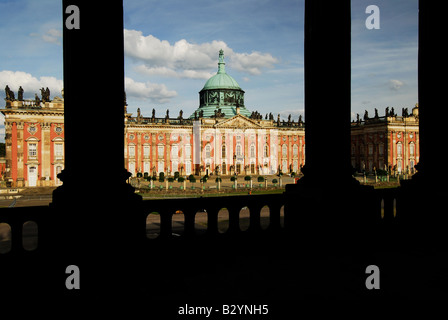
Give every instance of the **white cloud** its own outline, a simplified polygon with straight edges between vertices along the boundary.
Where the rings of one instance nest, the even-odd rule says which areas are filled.
[[[400,88],[404,86],[404,83],[402,81],[394,79],[392,79],[388,81],[389,88],[394,91],[398,91]]]
[[[210,42],[199,44],[190,43],[186,40],[182,39],[172,44],[165,40],[160,40],[152,35],[144,36],[141,31],[131,30],[124,29],[124,48],[126,56],[136,61],[144,63],[136,68],[137,71],[147,74],[181,78],[207,79],[211,76],[210,69],[217,69],[218,52],[222,49],[228,62],[232,69],[255,75],[261,74],[263,68],[272,68],[274,64],[280,62],[268,53],[253,52],[251,53],[237,53],[232,49],[223,41],[214,40]]]
[[[152,68],[145,65],[140,65],[136,67],[135,66],[134,70],[142,74],[154,76],[160,76],[176,78],[204,79],[209,79],[214,74],[206,71],[190,70],[182,70],[178,71],[165,67],[154,67]]]
[[[257,75],[261,74],[261,69],[266,68],[272,68],[274,64],[279,62],[278,60],[267,53],[264,54],[259,52],[252,52],[251,54],[243,53],[237,53],[231,58],[232,64],[232,68],[240,71],[247,72],[253,75]]]
[[[61,44],[62,36],[62,31],[58,30],[54,28],[52,28],[48,30],[43,34],[35,33],[30,33],[29,36],[33,37],[37,37],[42,39],[43,41],[60,45]]]
[[[168,90],[164,84],[159,84],[148,82],[150,81],[144,83],[135,81],[131,78],[125,76],[125,82],[126,94],[127,98],[133,97],[146,100],[148,99],[153,102],[162,103],[166,103],[170,101],[170,99],[177,96],[177,92]]]
[[[287,110],[282,110],[278,111],[278,115],[279,113],[281,117],[281,120],[287,120],[288,116],[291,115],[291,120],[293,120],[296,122],[297,122],[300,115],[302,115],[302,119],[303,119],[304,113],[304,109],[292,109]],[[277,114],[275,114],[274,120],[277,120]]]
[[[34,99],[34,94],[37,93],[40,97],[40,93],[39,89],[43,87],[46,88],[47,86],[50,90],[52,98],[56,96],[61,96],[61,91],[63,87],[63,81],[54,77],[44,77],[37,78],[28,73],[21,71],[14,71],[4,70],[0,72],[0,88],[3,89],[8,85],[11,90],[15,93],[17,99],[17,92],[20,86],[22,86],[24,93],[24,99]]]

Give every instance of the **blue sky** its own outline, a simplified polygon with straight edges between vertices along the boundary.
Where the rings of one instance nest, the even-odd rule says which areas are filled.
[[[128,101],[128,111],[135,113],[137,108],[141,108],[143,115],[150,116],[152,108],[156,108],[156,115],[162,116],[170,108],[170,115],[175,116],[182,109],[185,115],[191,114],[199,105],[199,92],[208,78],[217,72],[218,49],[224,49],[227,71],[245,91],[245,105],[250,111],[278,114],[285,118],[291,113],[294,119],[304,112],[303,81],[303,50],[304,0],[196,0],[192,1],[176,0],[124,0],[126,89]],[[352,0],[352,118],[367,109],[371,115],[376,107],[381,116],[387,106],[400,110],[404,107],[412,107],[417,101],[417,56],[418,0]],[[52,97],[59,95],[62,88],[62,1],[50,0],[0,0],[0,97],[3,101],[6,83],[16,94],[20,85],[25,89],[25,98],[33,98],[41,87],[50,87]],[[380,8],[380,30],[369,30],[365,27],[366,7],[373,4]],[[322,74],[322,90],[331,85]],[[337,28],[337,16],[330,26]],[[336,113],[338,97],[333,97]]]

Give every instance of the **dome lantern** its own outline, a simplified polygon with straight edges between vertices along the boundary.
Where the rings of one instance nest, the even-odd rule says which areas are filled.
[[[224,118],[231,118],[237,114],[237,106],[239,106],[239,114],[249,117],[251,112],[244,107],[244,92],[240,87],[234,78],[227,74],[225,69],[224,52],[221,48],[219,52],[218,65],[218,72],[213,76],[207,80],[202,90],[199,92],[200,102],[199,108],[196,111],[196,115],[201,114],[206,118],[215,116],[216,112],[220,109],[219,114],[224,114]],[[189,118],[194,118],[194,112]]]

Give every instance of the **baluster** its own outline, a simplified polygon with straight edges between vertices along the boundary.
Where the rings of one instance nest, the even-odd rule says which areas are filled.
[[[228,232],[231,233],[237,233],[241,231],[240,226],[240,212],[237,207],[232,206],[228,206],[229,216],[229,225]]]
[[[195,233],[195,212],[190,210],[184,210],[184,231],[183,235],[186,237],[194,237]]]
[[[218,233],[218,213],[219,209],[213,208],[208,208],[207,211],[207,231],[206,233],[211,236],[219,234]]]
[[[260,218],[260,213],[261,207],[258,205],[254,203],[255,204],[251,204],[249,208],[250,212],[250,225],[248,231],[253,232],[259,232],[261,231]]]
[[[165,210],[161,210],[160,213],[160,223],[161,221],[160,230],[160,237],[162,238],[166,238],[171,237],[172,231],[172,213]]]

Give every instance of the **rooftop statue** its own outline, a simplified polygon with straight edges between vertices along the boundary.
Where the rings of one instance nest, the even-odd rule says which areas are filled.
[[[5,90],[6,100],[13,101],[15,100],[15,96],[13,91],[11,91],[8,85],[6,85]]]

